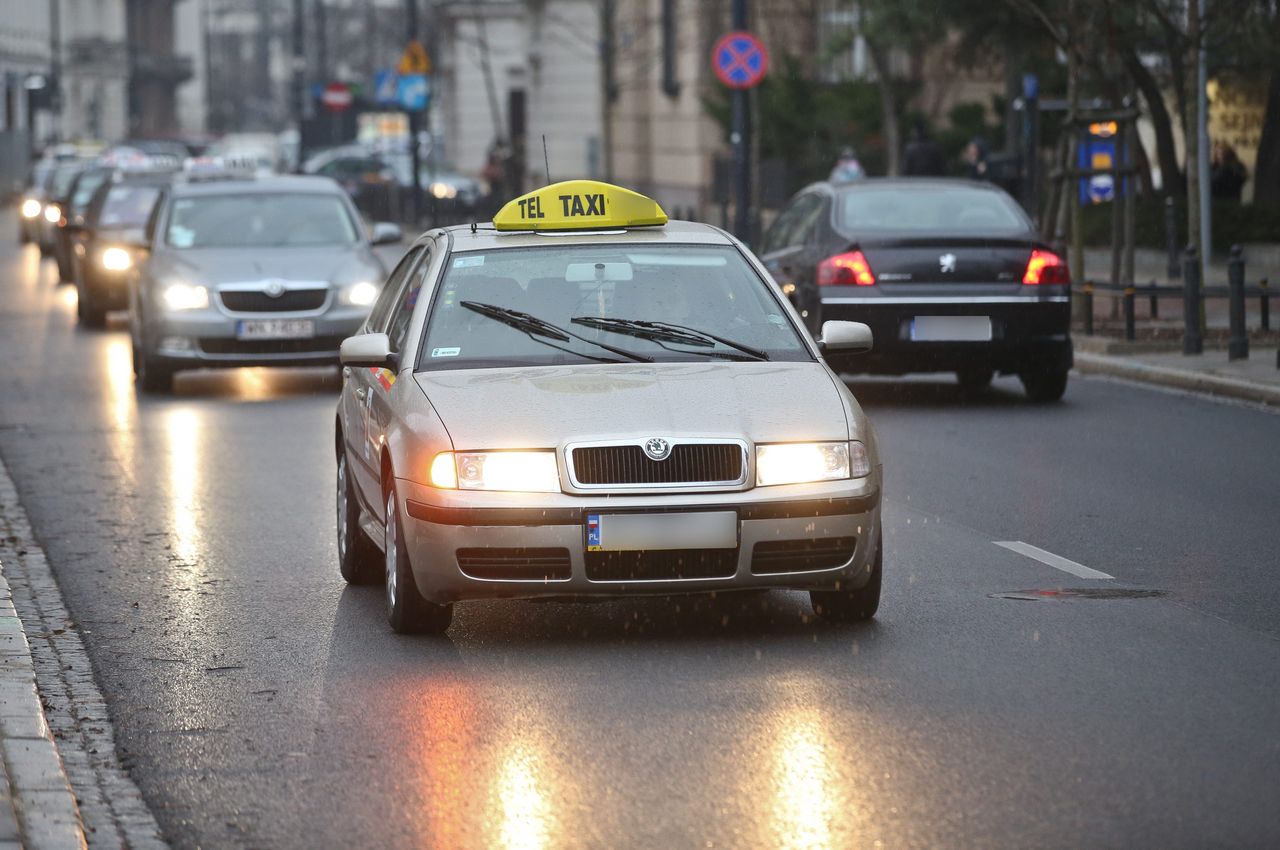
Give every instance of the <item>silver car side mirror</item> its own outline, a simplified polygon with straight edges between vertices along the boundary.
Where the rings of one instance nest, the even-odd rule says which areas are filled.
[[[390,349],[388,336],[384,333],[366,333],[347,338],[341,343],[339,355],[341,364],[345,366],[366,367],[394,367],[395,359]]]
[[[822,326],[822,332],[819,344],[823,352],[838,352],[854,354],[870,352],[873,347],[873,335],[870,327],[863,323],[846,321],[825,321]]]
[[[374,245],[396,244],[403,240],[403,232],[400,226],[394,223],[388,222],[378,222],[373,225],[370,241]]]

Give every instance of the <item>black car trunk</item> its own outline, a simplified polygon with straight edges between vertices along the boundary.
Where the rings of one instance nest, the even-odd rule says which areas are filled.
[[[1020,284],[1035,244],[1026,238],[984,239],[948,237],[913,236],[909,238],[862,240],[859,245],[879,285],[892,289],[917,284]]]

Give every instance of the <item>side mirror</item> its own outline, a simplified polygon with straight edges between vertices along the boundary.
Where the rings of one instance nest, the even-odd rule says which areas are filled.
[[[373,225],[371,237],[371,244],[376,245],[396,244],[403,240],[403,230],[396,224],[388,222],[378,222]]]
[[[390,349],[388,336],[384,333],[367,333],[346,338],[340,345],[340,361],[343,366],[396,368],[396,359]]]
[[[818,344],[825,354],[838,352],[853,354],[871,352],[873,345],[873,337],[871,329],[864,323],[845,321],[825,321],[822,326],[822,333]]]

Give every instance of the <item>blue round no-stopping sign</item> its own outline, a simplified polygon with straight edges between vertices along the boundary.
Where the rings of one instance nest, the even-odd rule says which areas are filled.
[[[768,53],[762,41],[752,33],[744,31],[734,31],[723,36],[716,42],[712,52],[712,65],[717,78],[726,86],[736,89],[746,89],[757,85],[765,76],[768,66]]]

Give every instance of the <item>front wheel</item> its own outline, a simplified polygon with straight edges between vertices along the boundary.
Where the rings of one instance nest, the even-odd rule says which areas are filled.
[[[1029,399],[1037,403],[1049,403],[1058,401],[1063,397],[1068,382],[1069,370],[1064,368],[1036,369],[1021,372],[1020,378]]]
[[[337,472],[337,538],[340,574],[350,584],[370,584],[377,581],[382,567],[380,555],[374,544],[366,535],[359,523],[361,511],[353,479],[349,469],[345,449],[340,449]]]
[[[175,370],[148,353],[143,343],[135,339],[132,346],[132,355],[135,378],[138,384],[144,392],[162,394],[173,393]]]
[[[401,634],[443,634],[451,623],[453,608],[452,604],[434,604],[423,598],[416,586],[410,564],[399,517],[394,485],[387,489],[385,536],[385,572],[388,621],[394,631]]]
[[[870,578],[863,587],[855,590],[815,590],[810,592],[811,603],[815,613],[826,620],[838,623],[848,623],[861,622],[872,618],[877,613],[881,594],[883,563],[883,533],[878,539]]]

